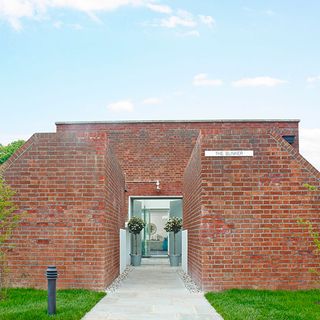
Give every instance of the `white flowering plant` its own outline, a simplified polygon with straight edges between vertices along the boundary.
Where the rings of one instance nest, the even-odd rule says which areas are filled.
[[[140,234],[140,233],[143,229],[145,227],[145,223],[142,218],[138,217],[133,217],[129,220],[128,224],[129,232],[133,234]]]
[[[134,235],[135,243],[135,253],[137,256],[138,252],[138,246],[137,241],[138,243],[137,235],[142,231],[146,224],[145,223],[143,219],[139,217],[135,217],[135,216],[129,220],[128,225],[129,232],[133,234]]]
[[[176,253],[176,239],[175,235],[181,230],[182,226],[182,218],[176,217],[171,217],[173,218],[169,218],[169,219],[166,223],[164,229],[167,232],[173,232],[173,239],[174,243],[173,250],[173,255],[177,254]]]
[[[182,218],[176,217],[171,217],[166,223],[164,228],[166,232],[172,232],[177,233],[181,230],[182,226]]]

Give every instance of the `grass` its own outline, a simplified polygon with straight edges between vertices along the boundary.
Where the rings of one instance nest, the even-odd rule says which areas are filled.
[[[256,290],[247,290],[233,289],[217,293],[210,292],[205,295],[210,304],[220,313],[225,320],[311,320],[320,320],[320,290],[292,291],[278,291]]]
[[[29,289],[15,288],[13,289],[6,289],[7,293],[6,299],[0,301],[0,320],[40,320],[45,319],[58,320],[77,320],[82,318],[106,293],[80,289],[70,290],[57,290],[57,314],[54,316],[47,316],[47,291],[43,290]]]

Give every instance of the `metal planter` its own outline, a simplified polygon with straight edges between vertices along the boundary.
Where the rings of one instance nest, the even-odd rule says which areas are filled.
[[[141,264],[141,255],[131,254],[131,265],[134,266],[140,266]]]
[[[170,266],[174,267],[179,266],[180,260],[180,256],[182,255],[169,255],[170,265]]]

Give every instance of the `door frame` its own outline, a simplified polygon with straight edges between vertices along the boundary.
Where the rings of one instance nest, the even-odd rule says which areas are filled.
[[[168,199],[172,200],[176,199],[178,200],[182,200],[182,206],[183,204],[183,196],[144,196],[138,195],[140,196],[133,196],[133,195],[128,197],[128,221],[130,220],[132,211],[132,203],[134,199]],[[125,227],[125,228],[127,231],[127,244],[126,248],[127,250],[126,254],[127,258],[127,265],[130,265],[130,261],[131,261],[130,257],[131,249],[131,243],[130,239],[131,239],[129,231],[128,232],[127,221]],[[183,216],[183,207],[182,209],[182,218]],[[168,244],[169,246],[169,242],[168,240]]]
[[[128,221],[131,217],[132,210],[131,212],[132,206],[132,201],[135,199],[147,199],[145,200],[152,199],[182,199],[183,201],[183,196],[129,196],[128,199]],[[183,212],[182,210],[182,214],[183,216]]]

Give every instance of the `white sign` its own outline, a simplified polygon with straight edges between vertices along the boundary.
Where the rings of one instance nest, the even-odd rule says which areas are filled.
[[[210,150],[206,150],[205,152],[205,156],[208,157],[251,157],[254,155],[253,150],[216,150],[212,151]]]

